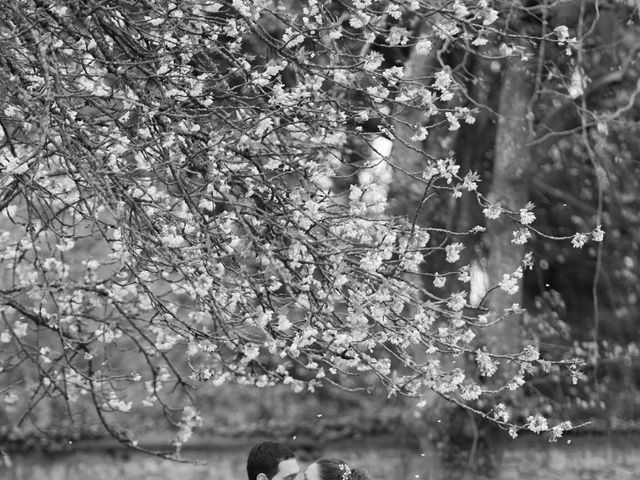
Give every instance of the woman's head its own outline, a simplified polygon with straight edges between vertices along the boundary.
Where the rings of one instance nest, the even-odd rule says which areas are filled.
[[[346,462],[338,459],[330,458],[324,458],[318,460],[310,465],[305,472],[305,480],[369,480],[365,473],[359,469],[349,467]]]

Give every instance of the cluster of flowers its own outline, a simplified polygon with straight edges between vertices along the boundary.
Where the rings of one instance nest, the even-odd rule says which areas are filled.
[[[232,1],[233,8],[214,1],[173,2],[162,0],[91,9],[82,2],[60,1],[49,10],[25,0],[22,13],[6,7],[14,38],[22,37],[25,18],[36,41],[17,42],[13,71],[1,74],[3,111],[14,131],[10,148],[1,148],[0,188],[14,194],[0,197],[6,229],[0,238],[0,263],[5,275],[0,294],[4,324],[0,340],[37,365],[49,395],[59,394],[71,401],[90,391],[98,410],[128,412],[135,406],[126,394],[130,385],[144,384],[143,407],[162,403],[162,384],[233,381],[261,386],[285,383],[298,391],[315,389],[326,380],[349,387],[353,373],[375,377],[393,393],[419,396],[428,388],[451,398],[474,402],[486,389],[459,369],[448,370],[439,363],[440,354],[472,354],[483,376],[495,375],[499,361],[472,343],[487,311],[469,303],[471,267],[462,261],[465,236],[481,233],[481,225],[456,234],[386,214],[388,185],[361,182],[352,174],[347,190],[338,184],[351,137],[371,140],[381,132],[365,133],[361,127],[368,118],[388,119],[387,134],[393,136],[393,115],[385,104],[425,111],[425,122],[415,125],[412,141],[425,140],[432,122],[446,120],[452,130],[474,121],[470,110],[449,105],[458,87],[446,67],[435,72],[432,85],[405,77],[401,67],[386,67],[378,45],[412,47],[418,55],[428,55],[440,42],[461,39],[480,47],[499,15],[487,2],[457,1],[439,8],[422,1],[386,2],[383,11],[372,0],[327,6],[322,2]],[[387,181],[415,182],[429,195],[431,191],[478,195],[490,220],[505,212],[500,205],[490,205],[477,194],[478,176],[472,172],[461,173],[453,158],[425,160],[424,170],[405,177],[395,172]],[[526,242],[535,215],[528,209],[508,213],[523,232],[513,241]],[[201,420],[195,411],[185,410],[177,443],[184,443]],[[509,386],[519,386],[530,365],[542,361],[514,351],[511,360],[522,367]],[[425,265],[428,257],[452,266],[452,271],[433,275]],[[506,293],[517,292],[521,268],[499,284]],[[133,374],[126,369],[132,355],[144,359],[146,371]],[[408,25],[430,21],[429,36],[414,35]],[[190,366],[190,378],[173,365],[182,361]],[[428,352],[427,359],[417,360],[415,348]],[[494,313],[498,321],[514,310]],[[581,246],[586,239],[574,237],[574,245]]]

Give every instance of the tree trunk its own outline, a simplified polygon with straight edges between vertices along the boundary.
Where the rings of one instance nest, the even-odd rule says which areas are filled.
[[[412,141],[411,139],[415,134],[415,126],[426,120],[424,109],[409,107],[395,115],[393,146],[390,157],[390,162],[393,168],[393,180],[390,185],[389,194],[390,212],[394,214],[411,212],[419,203],[423,194],[423,185],[410,179],[404,172],[419,174],[426,166],[427,153],[426,149],[430,149],[429,144],[429,138],[425,141]],[[424,21],[418,29],[418,37],[433,38],[433,45],[431,51],[426,55],[417,54],[414,48],[404,66],[404,79],[427,85],[431,82],[429,78],[436,72],[437,53],[439,46],[438,37],[433,34],[433,25],[439,21],[435,18],[428,21]]]
[[[530,113],[528,104],[534,91],[535,85],[534,62],[535,55],[529,43],[524,40],[520,45],[525,49],[526,61],[518,57],[512,57],[507,60],[500,93],[499,115],[495,145],[495,152],[492,181],[488,195],[490,203],[501,202],[503,208],[517,212],[528,202],[528,187],[529,177],[532,170],[532,158],[527,144],[531,134],[529,124]],[[487,262],[489,285],[494,286],[501,282],[504,274],[511,274],[520,266],[525,250],[524,246],[513,243],[513,230],[518,227],[503,214],[497,220],[487,220],[486,245],[489,251]],[[521,327],[518,315],[510,315],[492,329],[492,338],[486,340],[493,345],[512,353],[520,350]],[[522,282],[520,278],[520,288],[516,294],[510,295],[501,289],[493,290],[488,299],[488,307],[499,316],[514,303],[522,304]]]
[[[501,80],[498,111],[498,121],[495,137],[495,152],[491,183],[487,196],[491,203],[501,202],[503,208],[517,212],[528,202],[528,181],[532,160],[527,144],[530,134],[528,105],[535,88],[533,50],[529,44],[522,42],[528,60],[524,61],[518,56],[507,59]],[[453,409],[447,421],[448,433],[446,454],[443,458],[447,469],[449,479],[499,478],[505,480],[513,478],[510,471],[502,471],[501,464],[504,451],[504,435],[494,423],[473,417],[466,411]],[[524,246],[512,243],[515,224],[503,214],[497,219],[487,219],[484,241],[489,251],[487,259],[487,271],[490,286],[500,284],[505,273],[511,274],[520,266],[524,253]],[[511,315],[491,329],[491,336],[480,339],[493,352],[516,353],[521,348],[521,326],[518,316]],[[500,315],[515,302],[522,304],[522,280],[519,290],[514,296],[500,289],[494,290],[489,296],[486,304],[492,311]],[[503,377],[512,372],[503,372]]]

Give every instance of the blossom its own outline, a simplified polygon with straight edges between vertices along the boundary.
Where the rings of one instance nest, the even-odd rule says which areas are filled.
[[[107,325],[100,325],[94,332],[95,337],[96,337],[106,344],[107,343],[111,343],[119,339],[122,335],[122,331],[118,329],[112,329]]]
[[[461,396],[464,400],[469,401],[475,400],[479,398],[482,392],[481,388],[475,384],[469,385],[464,385],[460,387],[461,392]]]
[[[446,91],[453,81],[451,75],[448,70],[439,70],[435,75],[435,79],[434,86],[441,91]]]
[[[487,44],[488,42],[488,40],[484,37],[479,36],[477,37],[470,43],[474,46],[483,46]]]
[[[380,85],[375,87],[367,87],[367,93],[373,97],[373,102],[381,102],[389,96],[390,92],[388,89]]]
[[[592,239],[597,242],[599,242],[603,241],[604,237],[604,232],[601,227],[601,225],[599,225],[593,230],[592,235]]]
[[[535,214],[528,209],[524,208],[519,210],[520,216],[520,222],[524,225],[528,225],[532,223],[535,219]]]
[[[105,30],[97,40],[71,37],[26,13],[14,16],[16,48],[6,50],[20,73],[25,95],[9,95],[1,108],[21,132],[0,153],[0,182],[16,194],[2,216],[7,232],[0,234],[0,263],[8,272],[6,289],[24,311],[7,306],[0,341],[12,352],[27,346],[49,374],[42,381],[54,386],[66,381],[69,401],[93,389],[100,407],[125,414],[139,405],[126,389],[143,390],[141,405],[161,407],[160,389],[170,387],[186,367],[185,378],[218,386],[232,379],[243,385],[263,387],[282,382],[296,391],[317,389],[321,381],[343,384],[355,375],[380,379],[390,390],[421,396],[422,388],[451,393],[453,399],[472,403],[484,393],[483,386],[464,379],[467,370],[489,378],[500,368],[492,352],[476,350],[474,365],[452,371],[444,356],[473,351],[477,333],[501,320],[500,313],[477,305],[485,291],[482,267],[473,282],[471,265],[460,266],[466,236],[485,231],[483,226],[452,228],[422,214],[464,194],[480,202],[487,218],[496,220],[503,212],[500,202],[490,205],[479,191],[480,176],[457,165],[450,131],[474,124],[477,109],[458,86],[465,70],[443,65],[426,72],[412,71],[405,58],[389,63],[378,46],[406,46],[417,58],[434,55],[438,41],[475,52],[486,42],[518,41],[489,26],[498,18],[489,1],[451,0],[427,33],[408,32],[407,13],[424,11],[425,2],[383,2],[355,0],[337,17],[317,0],[275,6],[268,0],[202,0],[181,3],[171,0],[140,16],[142,31],[133,27],[131,15],[116,6],[105,13],[116,28]],[[96,363],[94,380],[75,374],[60,345],[38,331],[55,328],[73,343],[82,342],[79,361]],[[202,419],[194,408],[185,407],[174,444],[187,442]],[[501,279],[498,295],[518,293],[527,262]],[[539,353],[532,347],[507,358],[527,373],[540,363]],[[118,355],[132,346],[151,361],[121,372]],[[279,25],[267,56],[257,37],[273,13]],[[505,211],[518,229],[534,223],[532,205]],[[31,32],[62,56],[60,62],[42,62]],[[405,162],[392,148],[398,141],[422,156],[422,162]],[[28,98],[46,94],[61,104],[42,112]],[[482,405],[500,423],[510,419],[505,406]],[[128,45],[109,63],[98,53],[120,43]],[[404,212],[405,202],[390,191],[409,188],[409,203],[425,199]],[[149,51],[150,68],[135,68],[141,51]],[[521,229],[514,241],[527,241],[534,229]],[[604,233],[599,225],[587,238],[601,242]],[[561,28],[544,38],[570,40]],[[236,13],[216,22],[226,3]],[[380,346],[390,348],[399,361],[388,359]],[[522,385],[523,376],[508,384],[510,389]],[[394,185],[395,172],[409,183]],[[87,102],[100,115],[87,115]],[[298,364],[307,374],[293,377]],[[413,358],[418,349],[428,358]]]
[[[125,401],[117,399],[113,399],[107,402],[107,406],[113,409],[124,413],[128,413],[132,409],[132,405],[133,405],[131,401]]]
[[[453,7],[456,17],[462,19],[469,15],[470,13],[468,9],[463,3],[458,0],[456,0],[454,3]]]
[[[522,375],[523,374],[519,374],[510,382],[506,385],[508,390],[513,391],[514,391],[523,385],[524,385],[524,379]]]
[[[177,445],[181,445],[187,442],[193,434],[194,429],[201,426],[203,424],[203,420],[195,408],[191,406],[185,406],[183,410],[181,421],[179,423],[179,431],[174,439],[173,443]]]
[[[504,56],[509,56],[513,54],[514,48],[511,46],[505,43],[501,43],[499,49],[500,54]]]
[[[7,174],[18,175],[25,173],[29,167],[28,161],[25,159],[21,160],[10,152],[6,151],[8,152],[3,152],[0,156],[0,171]]]
[[[465,283],[469,283],[471,280],[471,270],[469,265],[466,265],[461,268],[457,279]]]
[[[361,199],[363,192],[361,188],[359,186],[355,185],[350,185],[350,188],[349,199],[351,202],[355,202]]]
[[[588,239],[588,235],[580,233],[576,233],[573,237],[571,243],[574,248],[582,248],[587,241]]]
[[[493,412],[493,417],[503,422],[507,422],[509,420],[510,416],[508,412],[507,408],[503,403],[499,403],[494,407]]]
[[[356,29],[358,29],[363,27],[367,24],[368,24],[370,20],[370,16],[364,13],[360,13],[356,16],[351,17],[349,22],[350,26]]]
[[[476,362],[479,368],[481,376],[490,377],[494,375],[497,371],[498,365],[485,350],[478,349],[475,353],[476,353]]]
[[[261,120],[258,124],[255,129],[255,134],[258,138],[259,137],[263,136],[265,132],[269,129],[270,129],[273,124],[273,122],[272,118],[268,117],[266,117]]]
[[[450,112],[446,112],[445,115],[447,119],[449,122],[449,130],[452,131],[458,130],[460,128],[460,124],[458,119],[454,114]]]
[[[159,329],[154,345],[160,351],[170,351],[178,342],[179,338],[178,336],[168,332],[164,329]]]
[[[422,248],[426,247],[430,239],[430,233],[423,229],[417,228],[413,232],[411,239],[411,243],[417,248]]]
[[[360,267],[364,270],[370,272],[375,272],[381,267],[382,263],[382,256],[378,253],[371,253],[366,255],[361,259],[360,263]]]
[[[400,266],[406,270],[410,272],[418,272],[420,264],[424,261],[424,256],[419,252],[407,252],[403,257]]]
[[[564,431],[568,430],[572,428],[572,426],[571,422],[567,421],[565,421],[551,428],[551,436],[550,441],[552,442],[556,442],[558,438],[562,437]]]
[[[421,39],[416,43],[415,48],[415,52],[419,55],[427,55],[432,49],[432,43],[430,40],[426,39]]]
[[[498,18],[498,13],[495,9],[489,8],[487,8],[483,13],[483,25],[486,26],[493,24]]]
[[[400,20],[402,16],[402,12],[399,6],[395,4],[391,4],[387,6],[386,10],[389,15],[396,20]]]
[[[26,336],[28,331],[28,327],[29,327],[28,323],[20,321],[16,321],[13,326],[13,331],[16,337],[20,338]]]
[[[476,191],[478,186],[480,179],[477,172],[469,172],[464,176],[462,187],[468,191]]]
[[[280,315],[278,318],[278,323],[276,327],[278,330],[283,331],[288,331],[292,326],[293,325],[286,315]]]
[[[384,59],[383,55],[378,52],[371,52],[364,58],[364,66],[363,66],[366,71],[374,71],[378,69],[382,64]]]
[[[391,46],[405,45],[408,41],[409,37],[409,31],[405,28],[396,26],[392,26],[389,30],[386,40],[387,43]]]
[[[463,309],[466,304],[466,292],[456,292],[450,296],[447,306],[454,311],[459,311]]]
[[[489,219],[497,219],[500,215],[502,213],[501,202],[496,202],[498,203],[492,204],[490,206],[483,209],[483,214]]]
[[[511,242],[515,244],[520,245],[525,244],[528,240],[532,236],[530,232],[527,228],[522,228],[513,232],[513,238]]]
[[[534,415],[527,417],[527,425],[529,430],[535,433],[539,433],[548,430],[547,420],[539,414]]]
[[[176,248],[182,246],[185,242],[184,237],[178,233],[175,226],[171,226],[169,227],[165,227],[163,234],[160,238],[162,243],[169,247]]]
[[[500,288],[509,294],[512,295],[519,291],[519,283],[517,277],[509,274],[503,274],[503,278],[500,284]]]
[[[428,135],[428,129],[425,127],[420,126],[417,130],[415,134],[410,138],[410,140],[416,142],[420,142],[426,139]]]
[[[539,360],[540,356],[539,350],[531,345],[526,345],[523,350],[519,357],[521,360],[529,362],[535,361]]]
[[[554,28],[554,33],[557,35],[558,39],[560,45],[563,45],[569,38],[569,32],[568,27],[564,25],[561,25]]]
[[[461,338],[462,342],[467,343],[467,344],[471,342],[476,336],[476,335],[471,329],[467,329],[463,334],[460,338]]]
[[[438,174],[438,169],[433,165],[427,165],[422,175],[423,178],[428,181]]]
[[[250,361],[256,359],[259,355],[260,351],[259,346],[250,344],[247,344],[243,346],[242,352],[247,361]]]
[[[456,164],[455,160],[452,158],[446,158],[437,160],[436,164],[438,172],[448,183],[452,182],[454,176],[457,176],[460,166]]]
[[[50,364],[51,362],[51,358],[50,360],[49,355],[51,352],[51,348],[47,346],[44,346],[40,348],[40,353],[39,357],[41,362],[44,364]]]
[[[461,243],[448,244],[445,248],[446,256],[446,261],[450,263],[454,263],[460,259],[460,253],[463,248],[464,250],[464,245]]]

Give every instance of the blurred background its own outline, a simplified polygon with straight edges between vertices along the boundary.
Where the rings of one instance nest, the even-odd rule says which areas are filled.
[[[293,393],[288,386],[258,388],[232,384],[202,384],[194,398],[204,422],[179,455],[196,463],[179,463],[131,452],[107,437],[89,399],[79,399],[70,423],[64,402],[54,399],[37,403],[24,418],[21,399],[0,385],[0,478],[4,480],[201,479],[245,478],[244,463],[251,444],[262,439],[282,440],[295,448],[303,465],[321,456],[336,456],[368,470],[373,480],[463,478],[580,480],[640,478],[640,169],[640,110],[638,106],[640,37],[636,2],[590,2],[586,15],[592,26],[580,65],[550,52],[544,70],[544,86],[536,97],[535,114],[541,121],[540,137],[529,146],[536,165],[530,179],[529,197],[536,207],[536,228],[558,237],[591,228],[597,215],[606,233],[604,242],[579,248],[541,236],[529,243],[537,262],[525,275],[522,302],[527,311],[523,320],[527,338],[534,338],[544,356],[582,359],[586,364],[578,373],[580,382],[555,374],[531,380],[517,399],[519,422],[537,410],[582,425],[553,444],[531,432],[514,439],[435,398],[422,408],[411,399],[391,397],[368,376],[354,380],[353,387],[363,388],[359,394],[327,386],[314,392]],[[482,106],[476,125],[462,125],[460,132],[435,131],[434,151],[452,151],[465,169],[476,170],[485,181],[480,188],[488,195],[496,152],[497,101],[502,85],[500,67],[452,46],[443,56],[474,103]],[[166,450],[177,430],[161,411],[145,409],[137,403],[129,414],[109,414],[124,434],[135,427],[135,438],[144,446]],[[436,225],[455,229],[459,224],[482,223],[480,206],[462,202],[454,206],[437,200],[423,212]],[[354,136],[344,154],[345,177],[351,165],[373,155],[369,143]],[[390,202],[397,211],[410,211],[416,206],[408,185],[396,184],[390,191]],[[591,113],[588,143],[577,127],[584,112],[578,103],[563,104],[568,97],[585,99]],[[408,63],[409,49],[384,47],[379,49],[388,66]],[[115,366],[131,372],[143,367],[144,358],[122,351]],[[552,2],[561,4],[558,22],[571,23],[572,13],[582,2]],[[479,272],[486,267],[486,245],[480,242],[468,248],[476,254]],[[90,243],[73,249],[80,259],[89,255],[93,247]],[[18,374],[35,382],[37,374],[26,366]],[[589,82],[567,83],[580,70]],[[561,99],[548,92],[555,89],[569,92]],[[476,88],[475,78],[483,78],[482,88]],[[589,160],[595,154],[597,167]],[[178,391],[174,403],[181,404]]]

